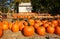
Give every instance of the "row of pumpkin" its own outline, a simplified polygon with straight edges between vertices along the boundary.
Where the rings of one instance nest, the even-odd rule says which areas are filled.
[[[60,20],[52,20],[50,21],[46,20],[42,20],[42,21],[38,19],[34,20],[35,19],[31,19],[27,20],[19,20],[21,21],[17,20],[13,22],[9,22],[5,20],[4,21],[0,21],[0,37],[4,36],[3,35],[3,31],[5,30],[9,30],[8,29],[12,31],[12,32],[16,32],[21,31],[22,32],[24,36],[32,36],[34,33],[35,32],[39,35],[44,36],[42,35],[46,35],[46,32],[50,34],[54,34],[55,33],[59,35],[60,35]]]
[[[44,17],[44,14],[40,14],[34,13],[17,13],[19,14],[15,13],[11,15],[13,16],[11,17],[16,18],[28,18],[29,19],[34,17],[35,18],[40,18],[41,16]],[[47,16],[52,17],[50,14],[47,14]]]

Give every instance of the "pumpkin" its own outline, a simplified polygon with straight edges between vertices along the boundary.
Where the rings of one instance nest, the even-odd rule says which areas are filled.
[[[26,27],[28,24],[25,20],[23,23]]]
[[[39,19],[34,21],[36,22],[34,23],[39,23],[41,26],[43,24]]]
[[[23,21],[20,21],[19,24],[19,29],[21,32],[24,27]]]
[[[27,15],[25,15],[24,18],[27,18]]]
[[[48,22],[48,20],[42,20],[42,22],[43,24]]]
[[[55,29],[55,33],[59,35],[60,35],[60,26],[57,26]]]
[[[11,30],[13,23],[9,23],[9,29]]]
[[[43,25],[44,27],[48,27],[50,25],[48,23],[44,23]]]
[[[12,16],[13,18],[17,18],[18,15],[17,14],[13,14]]]
[[[17,23],[14,23],[12,26],[11,30],[14,32],[18,32],[19,31],[19,27]]]
[[[52,20],[52,24],[56,25],[55,26],[55,27],[58,26],[58,21],[56,20]]]
[[[42,36],[46,34],[46,32],[45,27],[41,26],[37,28],[36,27],[36,32],[37,34]]]
[[[55,30],[55,28],[51,26],[48,26],[46,29],[49,34],[53,34]]]
[[[39,27],[40,25],[40,23],[35,23],[34,26],[35,29]]]
[[[0,27],[0,37],[2,37],[3,33],[3,31]]]
[[[6,20],[2,20],[4,21],[2,23],[8,24],[10,23]]]
[[[2,24],[2,29],[4,30],[8,30],[8,22],[7,21],[3,21]]]
[[[35,20],[35,23],[40,23],[40,20]]]
[[[29,19],[28,21],[31,26],[33,26],[35,22],[33,19]]]
[[[34,30],[35,31],[33,26],[25,26],[23,30],[23,35],[26,36],[32,36],[34,34]]]
[[[60,20],[58,20],[58,24],[60,27]]]
[[[2,22],[0,20],[0,28],[2,28]]]
[[[28,19],[32,18],[32,16],[27,16]]]
[[[50,25],[53,23],[50,22],[46,22]]]

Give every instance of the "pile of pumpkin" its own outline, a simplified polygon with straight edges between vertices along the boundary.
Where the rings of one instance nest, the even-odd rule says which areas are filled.
[[[39,14],[33,13],[29,13],[25,12],[27,13],[17,13],[19,14],[16,13],[12,14],[12,17],[15,18],[32,18],[38,15]]]
[[[0,38],[3,34],[4,29],[5,30],[9,30],[8,29],[12,31],[12,32],[16,32],[21,31],[22,32],[24,36],[31,36],[35,34],[33,33],[37,33],[37,34],[42,36],[46,35],[46,33],[52,34],[56,33],[56,34],[60,35],[60,20],[50,20],[52,21],[47,20],[43,20],[35,19],[37,20],[31,19],[27,19],[29,20],[17,20],[13,22],[9,22],[5,20],[4,21],[0,21]]]
[[[16,13],[12,14],[12,17],[15,18],[29,18],[27,19],[34,18],[42,18],[40,17],[44,18],[45,16],[44,14],[40,14],[34,13],[29,13],[25,12],[27,13],[17,13],[19,14]],[[49,14],[46,15],[48,17],[53,17]]]

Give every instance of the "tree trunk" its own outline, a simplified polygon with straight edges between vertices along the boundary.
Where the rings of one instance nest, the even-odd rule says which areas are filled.
[[[15,6],[16,12],[17,14],[19,11],[19,7],[18,9],[19,5],[19,2],[16,2]]]

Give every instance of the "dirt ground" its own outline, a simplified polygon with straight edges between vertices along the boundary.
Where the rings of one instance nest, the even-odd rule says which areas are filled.
[[[39,36],[39,35],[35,33],[33,36],[28,37],[22,36],[24,35],[20,32],[22,31],[19,31],[15,33],[10,30],[6,30],[5,32],[4,30],[4,33],[2,37],[0,39],[60,39],[60,36],[56,35],[57,34],[49,35],[51,34],[47,34],[44,36]]]

